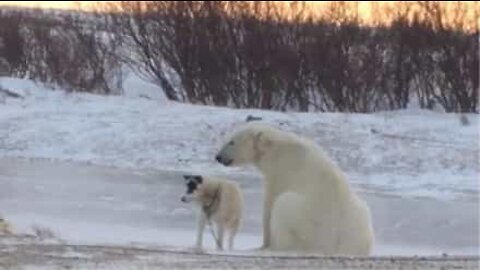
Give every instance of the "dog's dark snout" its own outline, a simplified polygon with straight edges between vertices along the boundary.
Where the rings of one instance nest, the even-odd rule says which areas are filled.
[[[183,195],[181,198],[181,202],[186,202],[186,199]]]
[[[215,158],[216,161],[220,163],[221,163],[222,159],[220,155],[217,155]]]

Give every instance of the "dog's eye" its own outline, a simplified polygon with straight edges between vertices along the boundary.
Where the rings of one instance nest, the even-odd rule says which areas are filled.
[[[230,141],[228,145],[233,146],[234,145],[234,141]]]

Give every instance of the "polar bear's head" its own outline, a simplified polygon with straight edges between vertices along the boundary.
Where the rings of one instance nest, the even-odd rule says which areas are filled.
[[[273,136],[276,132],[276,129],[267,125],[259,123],[248,123],[236,130],[229,136],[227,138],[221,149],[216,156],[216,160],[220,163],[226,166],[240,166],[248,164],[258,164],[267,153],[273,142]]]

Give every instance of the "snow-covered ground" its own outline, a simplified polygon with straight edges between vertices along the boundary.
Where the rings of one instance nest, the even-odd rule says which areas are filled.
[[[139,85],[135,80],[128,85],[128,96],[100,96],[48,90],[29,81],[9,78],[0,78],[0,86],[22,95],[24,99],[4,98],[0,108],[0,157],[40,158],[137,169],[174,170],[208,173],[231,173],[255,175],[254,170],[234,170],[225,168],[213,161],[222,134],[244,121],[248,115],[261,116],[264,121],[315,139],[340,165],[347,173],[351,182],[358,188],[405,196],[418,196],[444,199],[459,198],[478,199],[479,183],[479,126],[478,115],[471,114],[465,115],[469,123],[463,125],[459,115],[417,110],[412,110],[369,114],[320,113],[285,113],[256,110],[243,110],[173,103],[160,99],[161,95],[153,95],[154,99],[143,98],[145,85]],[[131,93],[136,85],[141,89],[138,97]]]
[[[195,229],[196,223],[193,208],[179,200],[185,191],[181,174],[174,172],[153,171],[122,169],[88,165],[68,164],[38,160],[23,161],[0,158],[0,211],[12,223],[17,234],[34,234],[37,230],[43,235],[49,236],[49,231],[56,238],[71,244],[165,247],[169,249],[184,249],[192,246],[195,240]],[[449,201],[428,199],[392,197],[376,193],[366,193],[360,192],[360,196],[365,199],[371,210],[376,239],[373,255],[381,256],[390,255],[439,255],[445,253],[451,255],[475,255],[478,249],[478,202],[458,200]],[[245,220],[236,241],[236,250],[241,253],[260,246],[261,241],[261,216],[262,194],[261,184],[257,179],[245,177],[235,177],[242,189],[245,199]],[[214,242],[209,230],[205,230],[205,247],[210,252],[214,250]],[[57,239],[45,239],[49,242],[58,243]]]
[[[186,246],[193,242],[194,224],[192,212],[178,201],[183,189],[180,172],[229,175],[239,181],[246,194],[248,213],[245,226],[237,242],[240,249],[248,249],[257,246],[260,240],[261,184],[258,173],[252,169],[230,169],[217,164],[213,159],[223,135],[251,115],[262,117],[265,122],[315,139],[346,172],[352,185],[366,200],[372,210],[378,243],[374,254],[410,255],[415,254],[476,254],[478,250],[479,170],[479,115],[469,114],[463,116],[412,109],[401,111],[370,114],[318,113],[285,113],[257,110],[243,110],[183,104],[165,101],[160,94],[149,95],[155,88],[151,85],[131,81],[124,96],[101,96],[52,90],[25,80],[0,77],[0,87],[19,94],[23,98],[13,98],[0,94],[0,214],[8,218],[20,232],[31,232],[33,225],[49,228],[62,240],[77,243],[100,244],[105,243]]]

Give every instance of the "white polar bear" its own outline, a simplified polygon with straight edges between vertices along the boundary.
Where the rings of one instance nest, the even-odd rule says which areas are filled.
[[[350,188],[343,173],[314,142],[290,133],[282,131],[267,125],[259,123],[248,123],[233,132],[216,157],[217,161],[227,166],[238,166],[252,164],[261,171],[265,179],[265,194],[263,214],[263,248],[280,251],[316,252],[325,255],[369,255],[374,241],[374,237],[369,210],[367,206]]]

